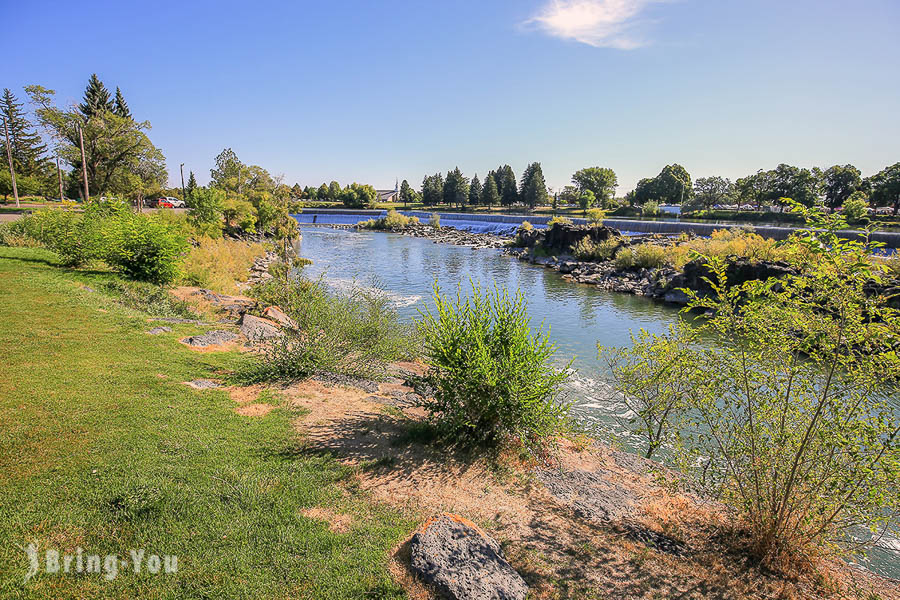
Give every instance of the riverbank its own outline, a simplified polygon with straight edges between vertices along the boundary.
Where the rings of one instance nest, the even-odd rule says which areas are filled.
[[[8,374],[0,384],[0,421],[5,432],[0,470],[1,560],[11,565],[25,563],[15,545],[33,541],[41,547],[107,553],[138,547],[179,556],[178,574],[140,577],[125,573],[109,583],[101,578],[40,574],[25,587],[20,572],[8,569],[0,578],[3,595],[26,591],[33,597],[123,596],[336,597],[429,598],[432,592],[409,571],[408,538],[425,519],[444,510],[465,516],[503,544],[503,552],[537,598],[632,597],[741,598],[900,597],[896,583],[837,563],[825,565],[815,574],[787,580],[758,570],[720,540],[729,516],[709,503],[674,490],[660,466],[584,439],[563,446],[553,467],[474,458],[429,443],[420,436],[422,412],[412,401],[423,366],[417,363],[394,364],[386,381],[354,381],[315,378],[286,385],[229,386],[229,376],[249,347],[238,322],[249,307],[238,297],[224,297],[182,288],[180,297],[196,296],[209,304],[210,327],[178,317],[162,322],[106,293],[106,283],[118,278],[108,273],[60,270],[44,250],[0,248],[0,279],[13,299],[0,305],[0,344],[5,349]],[[231,343],[193,348],[178,341],[213,329],[235,334]]]

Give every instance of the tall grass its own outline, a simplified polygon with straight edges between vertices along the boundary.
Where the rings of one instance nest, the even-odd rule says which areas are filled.
[[[334,373],[365,378],[379,378],[384,376],[388,362],[417,357],[420,345],[414,327],[401,322],[386,296],[380,292],[355,289],[347,293],[334,293],[326,289],[322,281],[301,279],[287,283],[274,280],[253,289],[251,294],[264,303],[277,305],[298,324],[297,330],[285,330],[283,335],[264,348],[261,354],[250,358],[239,371],[238,378],[243,381],[252,382],[297,380],[318,373]]]
[[[419,223],[418,217],[411,217],[404,215],[393,209],[387,212],[386,216],[376,219],[371,219],[358,223],[358,227],[363,228],[379,230],[389,230],[401,229]]]
[[[237,283],[248,280],[250,269],[257,258],[265,255],[266,250],[264,244],[203,237],[198,240],[197,245],[191,248],[184,263],[182,281],[188,284],[210,289],[216,292],[230,294],[238,293]]]

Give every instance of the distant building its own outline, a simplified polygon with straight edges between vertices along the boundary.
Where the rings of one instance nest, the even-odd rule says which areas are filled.
[[[399,182],[395,180],[395,188],[392,190],[376,190],[378,196],[377,201],[380,202],[400,202],[399,186]]]

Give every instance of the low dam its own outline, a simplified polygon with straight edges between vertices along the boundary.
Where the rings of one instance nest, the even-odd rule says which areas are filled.
[[[702,223],[676,220],[647,220],[610,218],[603,220],[604,225],[620,230],[624,235],[632,235],[652,233],[665,234],[690,233],[707,238],[716,230],[750,227],[758,234],[764,237],[783,241],[799,228],[770,225],[739,225],[731,223]],[[466,231],[499,235],[513,235],[524,220],[538,228],[545,228],[552,216],[455,213],[438,213],[442,224]],[[323,209],[309,209],[293,216],[302,225],[317,225],[354,224],[364,220],[383,217],[387,211],[383,210]],[[871,234],[871,240],[883,243],[887,249],[900,249],[900,233],[876,231]],[[405,215],[418,217],[422,222],[427,222],[434,213],[423,211],[397,211]],[[859,239],[865,233],[857,230],[845,230],[839,234],[846,239]],[[571,218],[577,224],[587,223],[585,219]]]

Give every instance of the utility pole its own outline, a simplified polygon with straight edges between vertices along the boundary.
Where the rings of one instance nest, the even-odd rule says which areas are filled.
[[[60,202],[64,201],[63,190],[63,185],[61,175],[60,163],[59,159],[59,155],[57,153],[56,160],[57,169],[58,177],[59,190],[60,198]]]
[[[186,196],[184,179],[183,170],[184,163],[181,163],[180,166],[181,180],[183,196],[182,199],[185,203],[187,202],[187,198]]]
[[[11,177],[12,186],[17,209],[20,206],[18,194],[14,169],[11,152],[11,148],[8,129],[7,121],[4,117],[4,125],[6,145],[7,152]]]
[[[89,200],[89,188],[87,176],[86,161],[83,138],[83,130],[80,126],[78,127],[80,142],[80,146],[82,161],[83,178],[84,196],[84,201],[86,204]]]

